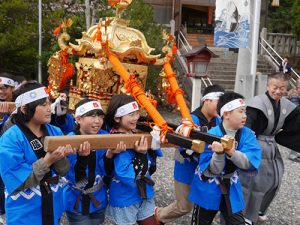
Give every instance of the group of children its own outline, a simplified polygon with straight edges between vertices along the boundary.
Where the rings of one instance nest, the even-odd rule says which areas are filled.
[[[60,147],[51,153],[44,151],[43,140],[45,136],[71,135],[114,134],[118,133],[133,134],[140,116],[138,104],[133,97],[126,95],[115,95],[111,99],[105,115],[99,101],[84,98],[75,107],[75,121],[65,114],[53,118],[53,113],[62,105],[56,104],[52,109],[46,89],[38,82],[26,82],[15,93],[16,110],[11,117],[11,126],[2,136],[0,140],[0,172],[6,188],[6,214],[7,224],[58,224],[63,212],[66,212],[69,224],[103,224],[106,215],[116,224],[128,224],[152,225],[168,223],[193,210],[192,225],[210,225],[219,210],[222,215],[222,223],[229,225],[241,225],[246,223],[243,212],[245,205],[240,176],[243,180],[251,179],[258,173],[261,160],[261,149],[253,131],[246,127],[246,105],[242,95],[232,92],[224,92],[223,88],[217,85],[209,86],[204,92],[200,107],[192,113],[193,122],[199,126],[202,131],[218,136],[234,139],[235,143],[232,149],[225,149],[218,141],[206,146],[205,150],[200,156],[187,149],[178,148],[175,153],[174,179],[175,183],[175,202],[164,208],[155,208],[154,193],[154,181],[150,178],[156,169],[156,158],[163,155],[160,149],[151,149],[150,143],[144,138],[136,142],[134,149],[127,149],[121,139],[115,149],[96,150],[90,148],[89,142],[84,142],[79,149],[72,149],[69,145]],[[50,123],[57,125],[60,129]]]

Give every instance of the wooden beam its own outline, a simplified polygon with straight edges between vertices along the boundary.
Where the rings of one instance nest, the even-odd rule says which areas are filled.
[[[51,152],[55,150],[60,146],[65,146],[70,144],[72,148],[78,149],[83,142],[87,141],[91,144],[91,149],[95,150],[102,149],[115,149],[117,145],[122,141],[126,144],[126,148],[133,149],[135,145],[135,142],[140,140],[143,135],[147,139],[149,148],[151,147],[152,137],[149,133],[140,133],[136,134],[119,134],[87,135],[61,136],[46,136],[44,143],[44,150],[47,152]],[[190,149],[198,153],[204,152],[205,142],[198,140],[192,140],[188,138],[178,135],[174,133],[167,133],[167,137],[168,141],[171,145],[162,144],[162,147],[169,147],[174,145],[178,145],[184,148]]]

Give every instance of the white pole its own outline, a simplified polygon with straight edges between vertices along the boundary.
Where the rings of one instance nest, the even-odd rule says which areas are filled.
[[[261,4],[261,0],[255,0],[251,1],[254,2],[254,11],[252,11],[254,17],[253,26],[252,40],[251,49],[251,68],[250,72],[251,76],[253,76],[252,84],[253,84],[251,92],[251,95],[254,96],[255,88],[255,80],[257,68],[257,58],[258,50],[259,32],[260,24]]]
[[[198,107],[200,106],[201,96],[201,79],[195,78],[191,78],[192,80],[192,92],[191,107],[191,111],[193,111]]]
[[[90,4],[90,0],[85,0],[85,10],[86,26],[86,30],[88,30],[90,28],[91,24],[90,25],[91,21],[91,13],[90,15],[91,11]]]
[[[42,52],[42,0],[39,0],[38,7],[38,11],[39,23],[38,27],[39,33],[39,46],[38,53],[39,57],[38,64],[38,82],[42,83],[42,64],[41,60]]]

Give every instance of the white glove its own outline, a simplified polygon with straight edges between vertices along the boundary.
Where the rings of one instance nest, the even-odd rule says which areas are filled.
[[[59,116],[65,115],[67,112],[67,105],[61,103],[66,102],[66,98],[63,97],[65,96],[59,96],[55,101],[55,102],[51,104],[51,113],[56,115]]]

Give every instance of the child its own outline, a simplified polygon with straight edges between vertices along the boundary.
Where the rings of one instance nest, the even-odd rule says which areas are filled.
[[[76,152],[70,146],[57,148],[54,152],[45,152],[43,148],[43,141],[45,136],[62,135],[61,131],[57,128],[48,124],[51,119],[50,101],[44,87],[40,84],[36,82],[27,82],[19,88],[16,101],[16,114],[13,115],[14,125],[4,133],[0,140],[0,172],[6,188],[6,212],[7,224],[31,225],[53,225],[58,223],[63,211],[62,206],[62,182],[60,182],[59,176],[64,176],[69,169],[69,163],[65,156]]]
[[[124,144],[120,143],[114,151],[109,150],[107,151],[102,150],[92,151],[91,152],[89,142],[84,142],[80,148],[77,155],[71,155],[68,157],[71,167],[66,178],[68,180],[68,184],[64,189],[64,203],[68,219],[70,225],[81,224],[85,224],[98,225],[104,222],[105,214],[105,210],[107,203],[107,187],[103,180],[105,174],[104,165],[111,162],[108,158],[112,158],[113,154],[125,150]],[[68,135],[77,135],[102,134],[108,133],[101,129],[103,122],[104,114],[100,102],[90,99],[82,99],[75,107],[75,113],[76,125],[74,129],[75,130]]]
[[[109,205],[107,211],[107,216],[113,220],[118,225],[128,224],[128,225],[137,223],[140,225],[156,225],[156,221],[154,215],[154,209],[155,205],[154,200],[154,191],[153,187],[154,183],[151,179],[150,175],[154,173],[155,169],[155,160],[151,161],[150,152],[155,152],[153,151],[147,152],[148,148],[147,140],[142,137],[140,141],[136,143],[134,149],[129,149],[115,156],[114,161],[114,176],[110,185],[109,194]],[[123,133],[132,134],[136,128],[137,122],[140,116],[138,104],[133,97],[126,95],[117,95],[112,97],[107,112],[106,120],[108,126],[112,128],[111,133]]]
[[[188,200],[189,189],[192,182],[195,170],[198,164],[198,160],[199,154],[195,154],[190,150],[179,148],[179,151],[175,152],[174,182],[175,192],[175,196],[176,200],[172,203],[166,207],[162,208],[156,208],[156,215],[161,224],[167,223],[171,222],[188,213],[193,209],[193,203]],[[199,126],[201,126],[201,129],[207,131],[211,128],[219,124],[221,120],[217,114],[217,105],[219,97],[224,93],[224,89],[218,85],[208,86],[204,91],[203,96],[201,100],[201,104],[191,115],[193,122]]]
[[[7,120],[9,116],[7,113],[8,111],[8,104],[3,104],[3,102],[11,102],[12,100],[12,94],[14,90],[15,85],[14,76],[8,73],[4,72],[0,73],[0,102],[1,100],[0,115],[1,119],[0,126],[0,130],[2,130],[2,128]],[[1,223],[5,223],[5,205],[4,184],[0,176],[0,221]],[[0,132],[2,136],[2,132],[0,131]]]
[[[239,180],[238,169],[250,175],[256,173],[260,164],[261,154],[259,145],[252,131],[244,125],[246,121],[246,106],[242,96],[233,92],[229,92],[221,96],[218,103],[218,110],[222,119],[222,123],[209,131],[209,133],[222,137],[226,135],[229,137],[235,138],[236,142],[232,149],[225,151],[221,143],[215,141],[210,145],[206,146],[204,153],[200,155],[200,159],[190,191],[189,199],[197,205],[198,209],[193,212],[192,224],[199,225],[197,224],[206,225],[211,224],[217,212],[221,211],[227,225],[237,224],[242,225],[246,224],[242,214],[244,207],[244,202],[242,188]]]

